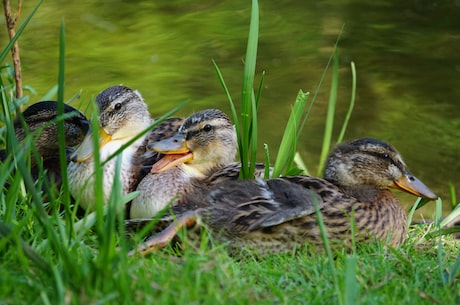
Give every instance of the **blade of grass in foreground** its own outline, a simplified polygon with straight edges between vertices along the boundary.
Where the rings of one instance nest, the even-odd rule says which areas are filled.
[[[344,278],[343,301],[342,303],[346,305],[351,305],[356,304],[359,286],[356,279],[357,262],[357,258],[354,253],[353,255],[347,256],[345,263],[346,265]]]
[[[97,227],[103,227],[103,230],[98,232],[99,249],[97,259],[98,268],[107,272],[112,268],[107,269],[106,265],[111,263],[114,259],[116,247],[116,223],[118,219],[117,215],[122,215],[124,206],[122,201],[123,193],[121,179],[114,179],[111,196],[109,202],[101,208],[106,211],[106,213],[102,212],[105,216],[102,223],[97,225]],[[120,154],[120,158],[117,158],[115,168],[114,177],[120,177],[121,161],[122,159]]]
[[[69,184],[67,172],[66,141],[64,122],[63,120],[57,122],[59,147],[59,158],[61,173],[63,195],[61,197],[61,203],[64,208],[65,213],[64,214],[69,238],[72,234],[72,221],[71,200],[69,188]],[[59,60],[58,82],[57,93],[57,114],[60,118],[64,113],[64,96],[65,74],[65,28],[64,23],[62,20],[60,29]]]
[[[457,202],[456,194],[455,191],[454,187],[450,182],[449,187],[450,199],[451,205],[453,209],[441,222],[440,226],[443,227],[447,225],[455,219],[460,216],[460,203]]]
[[[46,273],[51,274],[51,269],[49,264],[31,247],[26,243],[19,237],[16,238],[10,237],[11,231],[9,227],[2,221],[0,221],[0,236],[7,239],[9,238],[12,243],[18,242],[20,247],[21,247],[24,254],[39,268]]]
[[[446,216],[441,222],[440,226],[443,227],[445,226],[460,216],[460,204],[458,205],[457,205],[455,209]]]
[[[332,252],[331,247],[327,233],[326,227],[320,210],[318,204],[316,197],[313,197],[312,200],[314,206],[317,219],[317,223],[320,230],[321,238],[328,259],[328,263],[330,270],[330,272],[334,282],[335,291],[340,304],[343,304],[343,298],[340,296],[342,295],[339,284],[337,270],[334,264],[334,258]]]
[[[411,208],[408,215],[407,225],[409,226],[411,225],[414,214],[420,203],[422,199],[422,198],[419,197],[415,202]]]
[[[450,270],[449,275],[448,282],[449,284],[454,282],[456,278],[457,273],[460,267],[460,255],[459,253],[455,262],[452,266]]]

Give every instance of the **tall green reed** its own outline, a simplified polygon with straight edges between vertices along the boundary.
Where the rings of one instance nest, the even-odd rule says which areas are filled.
[[[240,177],[245,178],[253,178],[257,152],[257,125],[257,110],[260,104],[264,75],[263,73],[256,92],[254,92],[254,83],[257,49],[259,18],[257,1],[252,0],[251,17],[244,67],[241,106],[241,115],[238,115],[234,101],[216,62],[213,62],[218,78],[229,101],[238,137],[239,154],[242,165]],[[310,93],[300,90],[292,107],[273,166],[272,176],[290,175],[308,171],[296,153],[298,140],[314,105],[320,88],[325,78],[330,62],[333,62],[332,79],[328,109],[328,113],[325,123],[325,129],[318,172],[321,173],[328,153],[333,142],[332,137],[334,122],[334,116],[337,98],[338,86],[338,61],[337,48],[341,33],[334,46],[334,50],[311,100],[308,104]],[[352,77],[352,93],[348,111],[341,128],[337,142],[342,141],[354,106],[356,87],[356,71],[353,61],[351,65]],[[265,177],[269,177],[270,155],[268,146],[264,145],[265,162],[266,168]],[[299,163],[303,165],[299,170]]]
[[[240,159],[242,164],[241,168],[240,177],[245,178],[254,177],[254,173],[256,161],[257,145],[257,135],[258,131],[257,120],[257,110],[259,103],[263,81],[262,76],[257,94],[254,93],[254,81],[256,64],[258,39],[259,19],[258,2],[253,0],[252,5],[248,41],[244,66],[243,81],[241,99],[241,118],[237,113],[236,107],[222,75],[218,67],[216,62],[213,62],[219,79],[229,100],[237,135]]]
[[[216,62],[213,61],[216,72],[229,101],[237,133],[240,159],[242,165],[240,175],[243,178],[253,178],[255,169],[258,143],[258,123],[257,111],[260,103],[264,78],[263,73],[256,92],[254,92],[254,83],[257,53],[259,21],[258,2],[253,0],[252,4],[248,40],[244,65],[241,105],[241,116],[238,115],[235,104],[227,87],[222,74]],[[275,161],[273,176],[279,176],[285,169],[285,173],[289,173],[292,169],[296,147],[296,143],[299,133],[301,118],[303,116],[308,94],[300,91],[294,104],[289,121],[286,127],[284,137]],[[266,154],[266,169],[265,176],[267,177],[269,173],[269,154],[268,147],[264,145]]]

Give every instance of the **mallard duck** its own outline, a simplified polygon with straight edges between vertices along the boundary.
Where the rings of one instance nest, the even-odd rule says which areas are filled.
[[[163,139],[169,138],[175,135],[178,131],[180,127],[185,120],[184,118],[173,117],[165,119],[153,128],[144,138],[143,142],[138,148],[136,152],[133,157],[132,164],[134,168],[134,171],[138,173],[138,177],[137,182],[133,185],[133,189],[137,188],[137,184],[149,173],[151,172],[152,166],[164,157],[165,155],[148,149],[148,145],[151,143],[160,141]]]
[[[100,137],[99,135],[100,145],[99,150],[101,163],[106,160],[122,146],[152,125],[153,120],[150,116],[147,106],[139,92],[122,85],[116,85],[108,88],[99,93],[96,98],[96,103],[99,111]],[[94,210],[94,164],[92,135],[88,134],[73,156],[68,166],[68,171],[70,192],[85,210]],[[123,150],[122,154],[106,162],[103,169],[103,186],[104,192],[103,196],[104,202],[108,202],[112,191],[117,158],[122,158],[121,162],[120,177],[124,195],[134,190],[139,174],[133,158],[145,139],[141,137]]]
[[[324,179],[302,175],[264,180],[230,180],[211,185],[201,184],[202,188],[186,196],[184,205],[172,207],[174,223],[162,232],[150,239],[133,252],[147,253],[168,243],[182,226],[190,225],[198,219],[215,234],[216,239],[227,242],[232,250],[248,248],[262,254],[290,250],[305,243],[316,245],[322,244],[315,207],[320,211],[330,240],[336,246],[350,246],[353,237],[357,242],[375,239],[380,239],[392,246],[399,246],[405,241],[407,233],[407,218],[398,200],[387,188],[396,188],[412,194],[432,200],[437,198],[436,194],[409,172],[399,153],[391,145],[376,139],[365,138],[338,145],[328,157],[324,173]]]
[[[234,160],[237,149],[236,133],[233,124],[225,113],[216,109],[207,109],[193,114],[186,119],[175,136],[159,141],[153,138],[147,146],[151,150],[167,155],[153,166],[151,172],[144,177],[137,187],[139,194],[131,203],[130,218],[145,218],[152,217],[170,204],[174,205],[179,203],[183,194],[190,191],[191,181],[204,179],[219,169],[229,164]]]
[[[47,172],[48,177],[53,180],[59,186],[61,182],[61,170],[59,164],[59,153],[58,128],[56,123],[53,123],[57,116],[58,110],[58,103],[54,101],[42,101],[31,105],[16,118],[13,123],[16,136],[18,141],[24,141],[27,134],[34,133],[34,147],[40,156],[41,161],[32,156],[31,161],[31,170],[33,179],[37,179],[39,172],[37,165],[38,162],[43,162],[43,167]],[[81,143],[89,128],[89,123],[84,115],[76,109],[65,103],[63,109],[65,115],[74,114],[74,115],[64,120],[64,127],[66,151],[68,156],[73,152],[73,148]],[[2,150],[0,153],[2,161],[6,158],[6,151]]]

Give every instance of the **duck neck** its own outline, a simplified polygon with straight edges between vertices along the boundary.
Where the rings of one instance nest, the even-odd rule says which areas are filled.
[[[118,131],[112,135],[112,140],[116,140],[124,142],[127,142],[149,127],[153,122],[153,121],[149,119],[150,120],[145,120],[130,122],[129,125]]]
[[[207,172],[208,173],[204,167],[194,164],[193,166],[184,163],[180,165],[179,166],[179,167],[189,178],[202,179],[207,177],[208,176]]]
[[[344,186],[336,185],[347,195],[353,197],[357,199],[362,202],[371,202],[380,194],[381,190],[375,186],[371,185],[366,185],[348,186]]]

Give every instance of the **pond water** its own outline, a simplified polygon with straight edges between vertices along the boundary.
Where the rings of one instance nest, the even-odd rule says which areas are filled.
[[[258,79],[265,70],[265,78],[259,115],[261,152],[263,142],[268,144],[274,156],[292,105],[299,90],[315,92],[341,29],[345,28],[339,43],[340,71],[337,122],[342,123],[351,94],[350,61],[355,62],[357,70],[357,90],[356,105],[345,138],[376,137],[390,142],[401,152],[411,171],[444,198],[444,211],[449,212],[449,182],[460,191],[460,141],[460,1],[364,1],[360,0],[330,1],[281,0],[277,1],[260,1],[260,27],[257,71]],[[212,60],[219,65],[235,101],[239,102],[250,10],[250,1],[235,0],[203,1],[71,1],[45,0],[20,39],[24,83],[35,89],[30,102],[39,101],[57,82],[59,37],[61,23],[65,24],[66,56],[66,100],[80,92],[81,109],[104,88],[121,83],[139,90],[149,104],[152,114],[157,117],[186,99],[191,101],[178,115],[186,115],[205,108],[216,107],[230,114],[228,102],[214,70]],[[330,86],[330,74],[328,72],[301,138],[299,150],[311,173],[315,173],[319,157]],[[21,20],[29,13],[35,4],[25,0]],[[431,218],[434,203],[421,210],[425,218]],[[415,201],[410,197],[400,196],[409,205]],[[6,42],[6,33],[2,30],[1,40]]]

